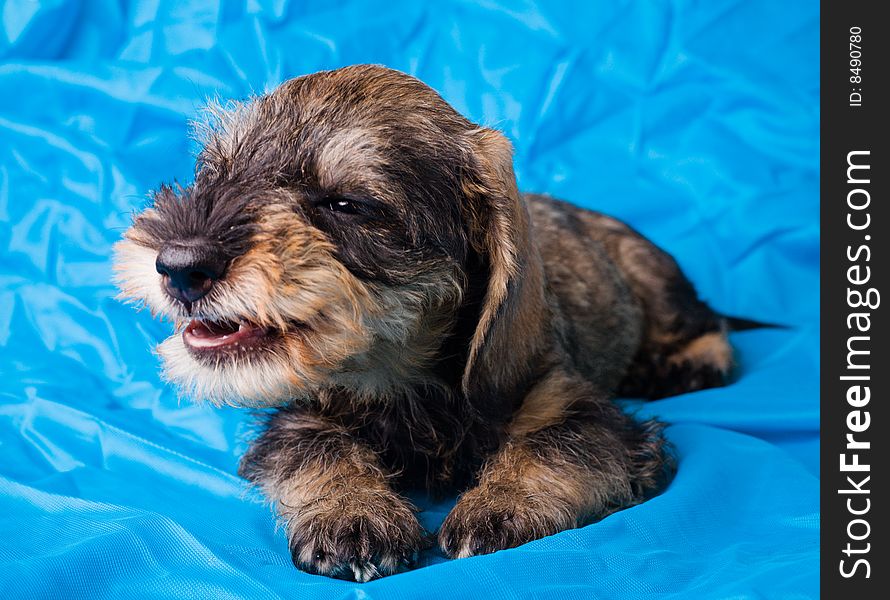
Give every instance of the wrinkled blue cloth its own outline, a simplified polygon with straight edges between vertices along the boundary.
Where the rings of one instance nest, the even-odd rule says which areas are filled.
[[[139,3],[66,0],[22,1],[4,2],[0,16],[0,597],[7,598],[646,598],[812,598],[818,596],[818,263],[819,70],[818,3],[757,0],[647,2],[384,2],[256,0],[244,3],[149,1]],[[418,569],[362,585],[297,572],[269,511],[235,473],[252,429],[246,411],[191,405],[160,382],[151,346],[167,334],[167,327],[114,301],[109,251],[150,189],[167,180],[189,181],[195,148],[186,128],[207,98],[245,97],[307,72],[367,61],[417,74],[472,120],[502,129],[515,144],[519,186],[614,214],[626,220],[676,256],[705,299],[723,312],[790,326],[732,335],[739,354],[739,377],[731,386],[643,404],[628,399],[628,409],[672,423],[667,433],[679,456],[679,474],[664,494],[600,522],[492,555],[453,561],[427,551]],[[424,524],[435,528],[450,506],[422,499]]]

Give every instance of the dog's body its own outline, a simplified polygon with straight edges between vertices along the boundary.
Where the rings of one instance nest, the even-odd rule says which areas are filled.
[[[669,467],[658,423],[636,423],[609,400],[614,393],[655,397],[722,384],[732,362],[723,320],[701,302],[673,260],[627,226],[611,218],[541,196],[521,196],[516,189],[510,146],[499,133],[472,125],[418,80],[383,68],[364,65],[292,79],[271,94],[227,112],[207,134],[194,185],[177,191],[163,187],[118,247],[119,280],[123,294],[186,326],[160,347],[168,377],[192,395],[218,402],[279,407],[242,461],[242,474],[262,488],[286,523],[294,563],[308,571],[363,580],[400,570],[423,545],[424,533],[400,489],[411,486],[465,490],[437,534],[447,555],[461,557],[512,547],[639,502],[654,491]]]

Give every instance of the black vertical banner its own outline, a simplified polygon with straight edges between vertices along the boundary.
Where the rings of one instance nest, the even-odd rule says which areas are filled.
[[[821,42],[821,334],[821,482],[822,486],[821,573],[823,598],[869,599],[890,597],[890,538],[887,515],[890,510],[890,409],[890,355],[888,351],[888,308],[882,304],[890,301],[888,278],[890,263],[886,237],[890,237],[888,136],[890,109],[886,80],[890,62],[890,23],[878,15],[881,2],[831,1],[822,3]]]

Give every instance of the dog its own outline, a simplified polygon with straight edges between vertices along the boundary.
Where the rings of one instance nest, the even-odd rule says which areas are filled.
[[[363,581],[407,569],[431,537],[420,525],[404,490],[463,491],[436,536],[445,555],[460,558],[506,549],[592,521],[650,498],[670,476],[673,463],[658,421],[635,421],[611,401],[616,395],[656,398],[725,384],[733,363],[727,320],[702,302],[674,260],[629,226],[613,218],[540,195],[520,195],[513,170],[511,145],[501,133],[469,122],[419,79],[380,66],[353,66],[292,79],[265,96],[214,108],[199,134],[202,146],[190,186],[161,186],[115,247],[116,281],[123,298],[175,323],[175,334],[158,346],[165,378],[192,399],[248,407],[274,407],[241,462],[240,474],[263,491],[285,526],[294,565],[311,573]]]

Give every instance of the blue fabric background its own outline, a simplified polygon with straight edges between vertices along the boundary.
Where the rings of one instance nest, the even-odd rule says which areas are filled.
[[[818,158],[819,154],[818,3],[765,0],[640,2],[384,2],[254,0],[240,3],[151,1],[138,3],[65,0],[20,1],[3,2],[0,17],[0,574],[0,597],[189,598],[810,598],[818,596]],[[502,129],[515,144],[517,173],[523,190],[545,192],[624,218],[675,255],[706,299],[726,313],[788,324],[791,328],[735,334],[741,377],[731,386],[644,404],[628,401],[629,409],[665,419],[681,461],[677,478],[662,496],[594,524],[489,556],[449,562],[431,551],[417,570],[359,586],[295,571],[268,509],[246,490],[234,471],[251,427],[245,411],[190,405],[160,383],[151,346],[166,335],[166,327],[115,302],[110,279],[109,250],[152,187],[167,179],[189,180],[195,149],[186,128],[207,97],[243,97],[304,73],[360,62],[379,62],[418,75],[471,119]],[[424,523],[433,528],[449,508],[422,500]]]

